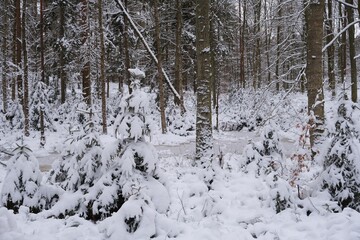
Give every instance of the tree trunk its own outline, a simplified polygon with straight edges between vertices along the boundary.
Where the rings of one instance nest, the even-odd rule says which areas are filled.
[[[164,89],[163,77],[162,68],[162,51],[161,47],[160,26],[160,22],[158,8],[158,0],[154,0],[154,7],[155,27],[155,37],[157,53],[157,60],[158,58],[157,66],[158,74],[159,94],[159,101],[161,120],[161,124],[162,134],[166,133],[166,127],[165,110]]]
[[[176,98],[175,99],[175,103],[180,106],[184,105],[183,104],[183,88],[182,67],[182,46],[181,42],[182,36],[182,4],[182,0],[176,0],[176,25],[175,54],[175,88],[179,94],[181,98],[180,99]]]
[[[16,68],[17,76],[16,80],[17,86],[18,100],[20,104],[23,104],[23,90],[22,83],[23,85],[21,71],[20,69],[22,69],[21,64],[22,60],[21,57],[21,50],[22,52],[21,43],[21,28],[22,30],[21,23],[21,9],[20,4],[21,0],[15,0],[15,15],[16,33],[15,31],[16,37],[16,60],[17,70]]]
[[[44,7],[44,0],[40,0],[40,39],[40,59],[41,77],[41,81],[48,85],[49,84],[48,81],[45,80],[45,65],[44,54],[45,50],[44,41],[44,19],[43,15]],[[60,28],[62,27],[61,25]]]
[[[81,5],[81,15],[82,37],[82,43],[84,47],[83,58],[83,66],[81,71],[82,81],[82,86],[83,98],[85,102],[88,106],[91,106],[91,87],[90,70],[90,66],[89,45],[88,41],[89,35],[88,11],[88,1],[86,0],[82,0]]]
[[[328,70],[329,86],[331,90],[332,94],[332,97],[335,98],[336,94],[336,89],[335,91],[336,85],[334,67],[335,64],[334,60],[335,53],[335,49],[333,44],[331,44],[327,49]],[[328,44],[334,37],[333,28],[333,16],[332,11],[333,13],[332,5],[332,1],[328,0],[327,3],[327,11],[326,32],[326,40]]]
[[[16,35],[17,30],[16,11],[17,13],[16,7],[17,3],[16,0],[15,0],[11,2],[13,2],[14,16],[13,26],[12,45],[12,62],[14,65],[16,64],[17,54],[16,48],[17,44],[17,33]],[[16,91],[17,81],[16,83],[17,77],[13,76],[12,78],[11,89],[11,97],[12,101],[15,101],[16,97]],[[19,71],[18,70],[16,67],[12,66],[12,68],[11,68],[15,73]]]
[[[213,157],[212,119],[211,98],[211,80],[210,71],[211,66],[210,61],[210,27],[209,12],[210,4],[209,0],[197,0],[196,15],[196,49],[197,83],[197,104],[196,127],[196,155],[195,157],[198,162],[198,164],[205,168],[209,168]]]
[[[66,97],[67,84],[65,68],[65,47],[62,42],[61,44],[59,54],[60,73],[60,77],[61,93],[60,92],[61,98],[61,104],[65,103]],[[60,2],[60,15],[59,34],[59,38],[62,39],[65,37],[65,4],[62,2]]]
[[[124,28],[124,34],[123,38],[124,42],[125,63],[125,82],[128,86],[129,92],[130,95],[132,91],[132,90],[130,87],[131,83],[130,74],[131,73],[127,70],[130,69],[130,62],[129,49],[128,30],[128,20],[125,13],[123,14]],[[127,0],[124,1],[126,10],[127,10],[128,5]]]
[[[240,58],[240,79],[242,84],[242,88],[244,88],[244,90],[246,86],[245,71],[245,54],[246,56],[245,47],[245,43],[246,25],[246,7],[247,9],[246,1],[243,1],[243,4],[242,25],[240,28],[242,29],[240,39],[240,45],[241,43],[240,50],[241,53]],[[239,12],[240,10],[240,0],[239,1]]]
[[[352,26],[350,26],[348,30],[349,42],[349,54],[351,69],[351,97],[352,101],[356,103],[357,101],[357,71],[355,55],[356,55],[355,44],[355,28],[353,24]],[[350,24],[354,22],[354,13],[353,8],[346,6],[345,9],[346,9],[348,24]],[[353,5],[353,0],[346,0],[346,3]]]
[[[102,118],[102,124],[103,134],[107,134],[107,126],[106,107],[106,92],[105,88],[106,84],[105,79],[105,50],[104,39],[103,18],[103,12],[102,7],[103,3],[102,0],[98,0],[98,18],[99,24],[100,44],[100,76],[101,88]]]
[[[280,19],[277,21],[276,36],[276,60],[275,67],[276,85],[276,90],[279,91],[280,91],[280,78],[279,74],[280,62],[280,44],[282,40],[281,39],[281,34],[282,28],[281,30],[282,21],[280,21],[280,20],[282,17],[282,0],[279,0],[279,2],[277,14],[278,19]]]
[[[324,105],[323,82],[322,52],[323,27],[324,17],[323,13],[324,11],[324,0],[319,0],[319,3],[310,3],[306,10],[307,38],[306,44],[307,52],[307,61],[306,72],[307,80],[308,102],[308,113],[310,116],[310,144],[312,149],[314,149],[314,145],[319,142],[321,135],[324,131],[323,127],[324,119]]]
[[[8,67],[7,63],[8,59],[7,60],[8,53],[7,38],[9,33],[8,32],[8,0],[4,0],[3,19],[3,41],[2,50],[3,56],[2,75],[2,90],[3,96],[2,94],[3,104],[3,113],[7,113],[7,95],[8,91],[7,90],[8,84],[8,80],[7,76],[8,72]]]
[[[29,136],[30,135],[29,130],[29,95],[28,88],[29,90],[28,81],[28,56],[27,52],[26,35],[26,20],[27,2],[26,0],[22,0],[23,5],[22,6],[22,41],[23,61],[23,84],[24,82],[23,90],[24,88],[23,97],[23,102],[24,122],[24,132],[25,136]]]

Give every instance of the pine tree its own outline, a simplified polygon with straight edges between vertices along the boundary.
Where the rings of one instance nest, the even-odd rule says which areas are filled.
[[[360,155],[359,130],[359,122],[360,112],[358,106],[350,101],[345,94],[343,99],[339,103],[337,110],[337,117],[335,120],[334,129],[330,130],[331,142],[326,154],[324,164],[323,163],[324,168],[322,188],[328,190],[333,200],[338,202],[341,208],[350,207],[360,212],[360,167],[358,159]]]
[[[7,173],[4,180],[3,187],[1,193],[1,204],[9,209],[13,209],[16,214],[19,210],[20,206],[24,206],[29,207],[30,211],[35,213],[40,211],[39,203],[40,197],[39,193],[40,183],[42,178],[39,167],[39,163],[28,146],[22,145],[18,145],[16,149],[14,149],[13,154],[14,154],[9,161],[7,168]]]

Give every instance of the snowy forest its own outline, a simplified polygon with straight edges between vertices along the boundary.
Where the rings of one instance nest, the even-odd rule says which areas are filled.
[[[0,15],[0,240],[47,240],[51,239],[82,240],[144,240],[148,239],[209,240],[301,240],[360,240],[360,112],[357,68],[360,51],[360,1],[348,0],[33,0],[0,0]]]

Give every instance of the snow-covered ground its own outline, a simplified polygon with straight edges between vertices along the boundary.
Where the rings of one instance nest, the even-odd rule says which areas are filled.
[[[241,154],[245,146],[250,140],[257,141],[260,133],[244,131],[237,132],[223,132],[215,133],[215,151],[217,155],[221,150],[224,154],[224,170],[215,164],[215,179],[212,185],[212,190],[207,191],[207,187],[199,178],[198,169],[192,166],[194,147],[194,137],[175,137],[170,134],[153,136],[151,140],[158,150],[160,160],[159,165],[166,179],[166,186],[169,191],[171,201],[170,208],[166,215],[170,222],[166,222],[158,220],[157,224],[167,224],[168,236],[177,236],[176,239],[187,240],[202,240],[267,239],[294,240],[298,239],[349,240],[360,239],[360,214],[354,210],[346,209],[339,213],[334,213],[327,209],[329,204],[325,197],[318,195],[311,197],[306,197],[302,200],[298,199],[296,189],[291,193],[294,200],[291,207],[277,214],[274,209],[274,204],[272,198],[271,180],[264,176],[257,176],[253,170],[245,171],[241,168],[241,164],[244,160]],[[43,218],[28,213],[26,208],[20,209],[20,213],[16,215],[4,208],[0,208],[0,240],[9,240],[90,239],[106,239],[105,228],[112,221],[105,221],[95,224],[75,215],[64,219]],[[57,146],[62,140],[56,136],[48,135],[48,143],[44,149],[39,149],[37,141],[28,141],[42,165],[47,166],[59,156],[56,150]],[[289,135],[283,134],[280,139],[284,146],[285,155],[290,155],[294,140]],[[0,166],[0,190],[5,174],[4,167]]]

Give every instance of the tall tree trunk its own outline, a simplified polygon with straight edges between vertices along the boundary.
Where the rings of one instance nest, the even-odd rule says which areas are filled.
[[[17,53],[16,49],[17,43],[17,33],[16,35],[17,29],[16,12],[17,12],[16,8],[17,4],[16,0],[13,0],[12,3],[13,3],[14,15],[13,27],[12,44],[12,62],[15,66],[16,65]],[[12,101],[15,101],[16,97],[17,81],[17,77],[13,76],[12,78],[11,89],[11,97]],[[16,67],[12,66],[13,73],[14,72],[18,72],[18,70]]]
[[[327,49],[328,70],[329,86],[331,90],[333,99],[336,95],[336,91],[335,89],[336,87],[335,74],[334,70],[335,60],[334,55],[335,57],[335,49],[333,44],[331,44]],[[327,3],[327,11],[326,32],[326,39],[327,43],[330,43],[334,36],[333,29],[333,12],[332,1],[328,0]]]
[[[102,122],[103,134],[107,134],[107,126],[106,107],[106,94],[105,85],[106,85],[105,78],[105,48],[104,39],[103,18],[103,12],[102,8],[103,2],[102,0],[98,0],[98,18],[99,24],[100,44],[100,77],[101,87],[102,117]]]
[[[357,101],[357,71],[355,55],[356,55],[355,44],[355,28],[353,24],[352,26],[350,26],[348,30],[349,42],[349,54],[351,69],[351,97],[352,101],[356,103]],[[350,24],[354,22],[354,11],[352,7],[345,6],[346,9],[348,24]],[[353,5],[353,0],[346,0],[346,3]]]
[[[8,0],[4,0],[3,17],[3,40],[2,51],[3,55],[2,74],[2,90],[3,96],[2,94],[3,106],[3,112],[6,113],[7,111],[7,97],[8,89],[7,91],[8,84],[8,80],[7,76],[8,72],[8,63],[7,65],[8,58],[7,60],[8,54],[8,48],[7,44],[8,32]]]
[[[254,7],[254,19],[255,17],[254,27],[255,43],[253,55],[254,55],[253,72],[253,87],[256,91],[256,89],[261,87],[261,73],[260,75],[261,70],[261,66],[260,47],[260,43],[261,39],[260,34],[261,27],[260,29],[261,9],[261,0],[257,0]]]
[[[44,8],[44,0],[40,0],[40,59],[41,77],[41,81],[48,85],[49,84],[45,79],[45,65],[44,54],[45,50],[44,41],[44,18],[43,14]],[[60,28],[62,27],[61,25]]]
[[[166,128],[165,109],[164,88],[163,78],[162,67],[162,51],[161,46],[160,27],[160,23],[158,7],[158,0],[154,0],[154,7],[155,27],[155,37],[157,53],[157,57],[158,61],[157,64],[158,75],[159,93],[159,101],[161,120],[161,124],[162,134],[166,133]]]
[[[67,84],[65,68],[65,47],[63,42],[61,42],[59,54],[60,73],[60,77],[61,93],[60,91],[61,99],[61,104],[65,103],[66,97]],[[65,37],[65,5],[61,0],[59,8],[60,14],[59,18],[60,18],[59,34],[59,38],[62,39]]]
[[[242,26],[240,26],[240,29],[242,29],[240,37],[240,54],[241,52],[240,59],[240,80],[242,84],[242,88],[246,89],[244,88],[246,87],[245,70],[245,54],[246,56],[245,47],[245,43],[246,25],[246,7],[247,9],[246,1],[243,1],[243,7],[242,22]],[[240,13],[240,0],[239,1],[239,15]]]
[[[280,62],[280,55],[281,57],[280,50],[280,44],[282,40],[281,39],[281,35],[282,27],[281,29],[282,23],[281,19],[282,17],[282,0],[279,0],[278,5],[277,16],[279,20],[277,21],[276,36],[276,60],[275,67],[276,85],[276,90],[279,91],[280,91],[280,78],[279,74]]]
[[[21,23],[21,6],[20,4],[21,0],[15,0],[15,15],[16,33],[15,31],[16,39],[16,62],[17,68],[16,73],[17,71],[17,76],[16,80],[17,86],[18,99],[19,103],[23,104],[23,90],[22,83],[23,85],[21,71],[20,69],[22,69],[21,62],[22,62],[21,55],[22,48],[21,47],[21,28],[22,30]]]
[[[306,72],[307,80],[308,102],[308,112],[310,116],[310,144],[312,149],[314,149],[315,144],[318,143],[323,132],[324,116],[324,104],[323,81],[322,52],[323,27],[324,17],[323,13],[324,11],[324,0],[319,0],[319,3],[310,3],[306,10],[307,38],[306,44],[307,52],[307,61]]]
[[[83,58],[83,64],[81,72],[82,80],[82,86],[83,98],[85,102],[88,106],[91,106],[91,86],[90,71],[90,67],[89,44],[89,36],[88,9],[88,1],[86,0],[82,0],[81,3],[81,15],[82,37],[82,43],[84,47]]]
[[[30,135],[29,130],[29,94],[28,89],[29,91],[28,80],[28,57],[26,39],[26,18],[27,6],[27,2],[26,0],[22,0],[22,30],[22,41],[23,61],[23,84],[24,82],[23,91],[24,89],[23,96],[23,102],[24,122],[24,132],[25,136],[29,136]]]
[[[212,119],[211,98],[211,80],[210,71],[211,66],[210,51],[210,23],[209,16],[210,0],[197,0],[196,13],[196,44],[197,88],[197,104],[196,127],[196,153],[195,157],[198,162],[198,164],[205,168],[209,168],[213,157]]]
[[[182,46],[181,42],[182,36],[182,4],[182,0],[176,0],[176,29],[175,50],[175,88],[179,94],[181,98],[180,99],[176,98],[175,99],[175,103],[180,106],[184,105],[183,104],[183,87],[182,66]]]
[[[346,67],[346,32],[345,32],[340,36],[338,55],[338,66],[340,78],[340,83],[343,83],[345,79]],[[346,21],[343,16],[343,14],[342,3],[339,3],[339,19],[338,32],[342,31],[340,30],[346,27]]]
[[[124,37],[123,35],[124,45],[125,63],[125,81],[128,86],[130,95],[132,91],[132,90],[130,87],[131,83],[130,74],[131,73],[127,70],[130,69],[130,62],[129,49],[128,24],[128,20],[124,12],[123,16],[124,28]],[[128,5],[128,1],[126,0],[124,1],[126,10],[127,10]]]

